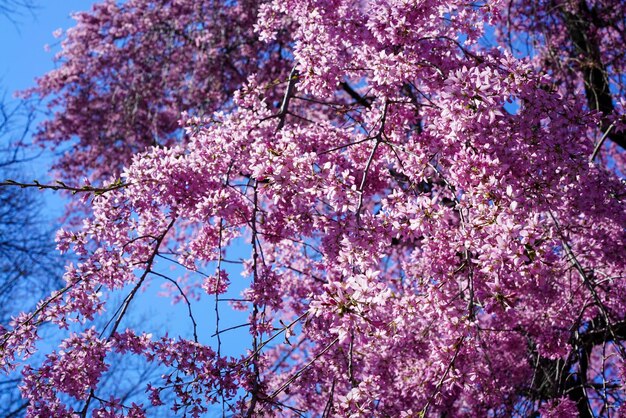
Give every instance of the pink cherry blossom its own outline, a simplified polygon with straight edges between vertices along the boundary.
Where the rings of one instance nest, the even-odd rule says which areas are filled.
[[[23,395],[29,399],[29,416],[149,416],[148,405],[182,416],[199,416],[219,410],[237,416],[575,416],[607,416],[624,403],[626,212],[623,173],[624,88],[623,19],[612,1],[537,3],[520,1],[479,4],[453,0],[404,1],[298,0],[232,2],[131,0],[120,4],[107,0],[76,16],[77,26],[67,32],[57,69],[41,78],[30,94],[48,97],[56,113],[41,126],[39,138],[44,145],[71,147],[56,164],[59,176],[115,185],[73,204],[81,211],[57,234],[58,250],[74,253],[77,261],[66,268],[66,286],[0,331],[2,368],[22,367],[17,363],[35,350],[43,323],[81,329],[48,353],[42,363],[23,366]],[[151,335],[139,327],[122,331],[137,294],[153,280],[166,284],[169,297],[187,306],[194,334]],[[113,356],[136,356],[163,369],[160,381],[146,381],[144,404],[121,401],[100,382]],[[229,306],[247,311],[248,351],[232,358],[222,343]],[[591,85],[586,63],[603,63],[603,83]],[[194,319],[212,311],[215,327],[208,333]],[[488,48],[482,40],[493,26],[502,45]],[[531,57],[519,55],[520,39],[534,39]],[[596,44],[581,52],[577,36],[584,30]],[[226,299],[235,283],[246,283],[240,299]],[[126,297],[112,312],[106,300],[121,291]],[[236,245],[245,247],[241,261],[227,258]],[[242,278],[227,272],[227,263],[241,264]],[[559,56],[576,63],[569,70],[559,67]],[[613,100],[593,105],[590,95]],[[67,396],[83,405],[75,410]],[[108,325],[94,328],[99,317]]]

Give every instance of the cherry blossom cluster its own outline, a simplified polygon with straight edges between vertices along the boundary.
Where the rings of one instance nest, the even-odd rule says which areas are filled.
[[[626,186],[615,171],[593,157],[608,115],[588,104],[582,93],[553,87],[559,77],[536,69],[537,59],[518,59],[504,48],[485,48],[479,43],[487,25],[497,25],[505,16],[506,2],[483,5],[447,0],[408,1],[295,0],[254,3],[166,1],[161,9],[148,0],[131,0],[119,6],[111,0],[78,17],[78,26],[67,35],[61,68],[40,80],[39,94],[57,94],[54,106],[85,109],[49,120],[41,134],[59,145],[75,134],[81,140],[59,163],[64,173],[94,176],[119,175],[122,187],[90,197],[84,223],[58,232],[59,249],[74,252],[80,261],[66,269],[66,287],[1,331],[2,367],[12,367],[36,348],[39,325],[50,321],[62,328],[74,321],[85,330],[68,338],[39,365],[24,366],[24,394],[30,401],[29,416],[62,416],[91,412],[95,416],[146,416],[147,405],[195,417],[215,408],[240,416],[529,416],[536,412],[545,417],[624,413],[626,206]],[[136,293],[157,277],[167,281],[172,296],[187,306],[198,288],[202,305],[217,304],[236,279],[251,283],[234,306],[247,310],[250,347],[240,359],[224,356],[218,319],[212,342],[192,338],[147,335],[141,329],[120,331]],[[138,356],[165,369],[162,380],[146,382],[147,402],[126,405],[99,384],[112,355]],[[247,242],[242,279],[227,275],[225,252],[238,239]],[[166,255],[186,270],[183,280],[170,279],[164,271]],[[116,312],[106,311],[107,294],[129,290]],[[90,323],[98,315],[110,320],[97,331]],[[107,105],[113,103],[137,108],[130,113]],[[179,112],[184,139],[176,138]],[[72,410],[68,397],[82,405]]]

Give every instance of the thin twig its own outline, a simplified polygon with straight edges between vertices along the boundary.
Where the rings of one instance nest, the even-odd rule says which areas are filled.
[[[192,310],[191,304],[188,298],[178,283],[173,279],[160,273],[152,271],[150,273],[157,276],[162,278],[172,283],[178,290],[181,295],[185,301],[188,309],[188,315],[192,321],[193,329],[193,333],[194,341],[198,344],[197,324],[193,315]]]
[[[250,320],[250,325],[255,328],[253,331],[253,338],[252,347],[253,351],[252,362],[252,366],[254,377],[254,382],[251,391],[252,397],[246,413],[246,417],[252,417],[258,401],[258,396],[260,388],[260,371],[258,363],[258,356],[259,352],[258,345],[257,317],[259,312],[259,308],[256,302],[254,302]],[[251,239],[251,243],[253,247],[253,284],[258,283],[258,260],[259,256],[257,247],[258,243],[256,221],[257,223],[258,201],[258,192],[257,188],[258,184],[254,179],[253,188],[253,208],[251,222],[252,235]]]
[[[593,162],[600,149],[604,143],[610,132],[613,128],[615,126],[615,122],[613,122],[604,133],[600,140],[596,145],[589,159],[589,162]]]
[[[175,223],[175,219],[173,218],[161,236],[156,241],[154,250],[146,262],[146,268],[137,283],[124,300],[123,304],[121,306],[121,310],[118,309],[119,313],[110,333],[108,339],[110,339],[117,330],[130,304],[138,290],[140,289],[148,274],[152,272],[152,265],[158,253],[160,246],[168,232]],[[108,323],[100,334],[102,335],[108,326]]]
[[[248,322],[242,324],[229,327],[224,329],[218,330],[210,336],[213,337],[218,337],[219,339],[220,334],[233,330],[248,326],[249,326],[252,324]]]
[[[339,337],[337,337],[327,346],[311,360],[277,389],[269,396],[269,400],[274,398],[283,391],[294,381],[305,371],[316,361],[328,351],[333,346],[339,341]]]
[[[440,391],[444,381],[447,377],[457,358],[463,343],[465,337],[461,335],[457,340],[454,346],[455,350],[453,357],[449,363],[446,369],[436,385],[435,390],[429,397],[426,404],[422,410],[420,416],[424,417],[426,416],[430,405],[435,397]]]
[[[219,227],[218,250],[218,260],[216,268],[217,282],[215,288],[214,298],[215,302],[215,316],[216,314],[215,324],[216,330],[214,335],[211,336],[217,336],[217,357],[221,359],[221,345],[222,343],[221,338],[220,323],[219,300],[219,291],[221,279],[221,266],[223,259],[222,247],[223,243],[223,218],[220,218]],[[225,417],[225,398],[220,375],[220,386],[218,390],[221,398],[222,410],[222,417]],[[226,181],[228,183],[228,175]]]

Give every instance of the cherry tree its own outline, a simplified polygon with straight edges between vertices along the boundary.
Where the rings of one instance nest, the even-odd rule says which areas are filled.
[[[624,12],[619,1],[571,2],[357,1],[320,1],[218,2],[179,0],[109,0],[76,17],[77,25],[66,33],[58,69],[42,77],[30,94],[51,98],[52,117],[40,128],[39,140],[66,151],[57,164],[59,183],[31,186],[71,190],[78,198],[70,209],[81,209],[58,234],[58,248],[76,255],[79,261],[66,267],[65,286],[1,329],[2,368],[23,368],[22,394],[29,399],[29,416],[146,416],[148,405],[187,417],[218,413],[239,416],[618,416],[623,405],[626,338],[624,263],[626,250],[623,168],[624,127]],[[189,330],[176,335],[155,335],[125,324],[139,292],[155,280],[171,283],[172,295],[189,309]],[[164,369],[162,379],[146,381],[147,401],[123,402],[100,379],[118,356],[139,357]],[[249,349],[243,356],[230,356],[221,341],[228,292],[237,280],[250,284],[230,307],[248,312]],[[39,365],[20,361],[41,348],[39,327],[47,322],[72,331]],[[229,275],[227,251],[242,240],[247,243],[241,278]],[[198,309],[215,309],[210,331],[196,319]],[[482,40],[493,26],[501,45],[487,48]],[[111,309],[107,297],[123,291],[124,299]],[[92,326],[100,316],[109,319],[105,326]],[[518,54],[528,44],[529,58]],[[167,267],[178,264],[175,277]]]

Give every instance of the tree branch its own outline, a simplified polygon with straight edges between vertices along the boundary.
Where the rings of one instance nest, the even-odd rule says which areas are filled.
[[[590,109],[599,111],[605,116],[600,126],[602,130],[607,133],[607,137],[626,150],[626,133],[612,131],[607,117],[615,111],[608,81],[608,72],[601,58],[601,54],[598,44],[592,41],[590,36],[591,12],[584,0],[579,0],[578,5],[578,10],[576,14],[568,11],[562,6],[561,14],[575,49],[576,55],[584,57],[581,69],[587,101]]]

